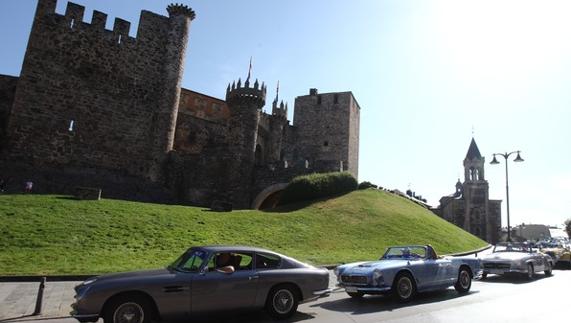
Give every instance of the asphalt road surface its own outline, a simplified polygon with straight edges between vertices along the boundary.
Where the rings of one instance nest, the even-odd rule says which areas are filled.
[[[291,319],[283,322],[306,322],[310,323],[327,322],[350,322],[354,323],[377,322],[424,322],[428,323],[443,322],[515,322],[519,323],[556,322],[571,322],[571,270],[555,270],[553,277],[545,277],[542,273],[533,282],[517,277],[505,277],[490,275],[486,281],[474,281],[470,293],[460,296],[452,287],[444,291],[419,294],[415,300],[404,305],[386,296],[367,296],[359,300],[350,299],[343,291],[337,291],[330,296],[315,302],[300,305],[299,312]],[[217,322],[226,323],[251,322],[256,323],[275,322],[262,312],[217,314],[191,320],[197,323]],[[71,317],[51,320],[41,320],[42,323],[76,323]],[[25,318],[19,321],[33,321]]]

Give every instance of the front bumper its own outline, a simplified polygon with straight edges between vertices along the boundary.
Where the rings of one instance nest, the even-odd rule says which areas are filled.
[[[488,269],[484,270],[484,273],[487,274],[496,274],[501,275],[514,273],[521,274],[527,274],[527,268],[525,269],[512,268],[508,269]]]
[[[75,309],[70,312],[70,314],[71,316],[76,319],[80,322],[97,322],[99,318],[99,314],[79,314]],[[75,304],[72,304],[72,308],[73,308]]]
[[[390,292],[392,288],[391,286],[383,286],[379,287],[367,286],[360,286],[348,285],[339,283],[337,286],[344,288],[346,292],[357,293],[355,292],[360,292],[366,294],[384,294]]]

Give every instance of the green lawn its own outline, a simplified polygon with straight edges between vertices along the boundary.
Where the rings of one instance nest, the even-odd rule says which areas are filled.
[[[319,201],[297,210],[276,212],[266,212],[247,210],[228,213],[214,213],[200,208],[140,203],[115,200],[79,201],[62,196],[44,195],[0,195],[0,275],[55,274],[94,274],[165,266],[190,246],[209,244],[234,244],[253,245],[268,248],[314,264],[328,264],[377,258],[387,246],[405,244],[432,244],[440,254],[471,250],[487,245],[482,240],[441,219],[427,210],[405,199],[386,192],[371,189],[351,193],[334,199]]]

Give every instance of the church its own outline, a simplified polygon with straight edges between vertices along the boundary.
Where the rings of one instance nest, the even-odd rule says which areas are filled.
[[[463,183],[458,179],[455,193],[441,198],[439,206],[431,210],[444,219],[460,227],[474,235],[492,244],[498,243],[501,227],[501,200],[493,200],[489,198],[489,185],[484,172],[485,159],[481,154],[473,137],[463,163],[464,167],[464,181]]]

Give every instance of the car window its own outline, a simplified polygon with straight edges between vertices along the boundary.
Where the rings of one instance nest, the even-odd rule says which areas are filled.
[[[180,262],[177,267],[181,270],[189,272],[197,272],[204,261],[206,256],[206,253],[202,251],[197,250],[190,253],[188,253],[180,259]]]
[[[253,254],[249,253],[233,252],[219,252],[212,255],[207,264],[208,271],[210,272],[222,268],[226,266],[232,266],[235,271],[248,270],[253,270]]]
[[[279,267],[281,262],[281,258],[277,256],[273,255],[257,253],[256,256],[256,269],[275,269]]]

